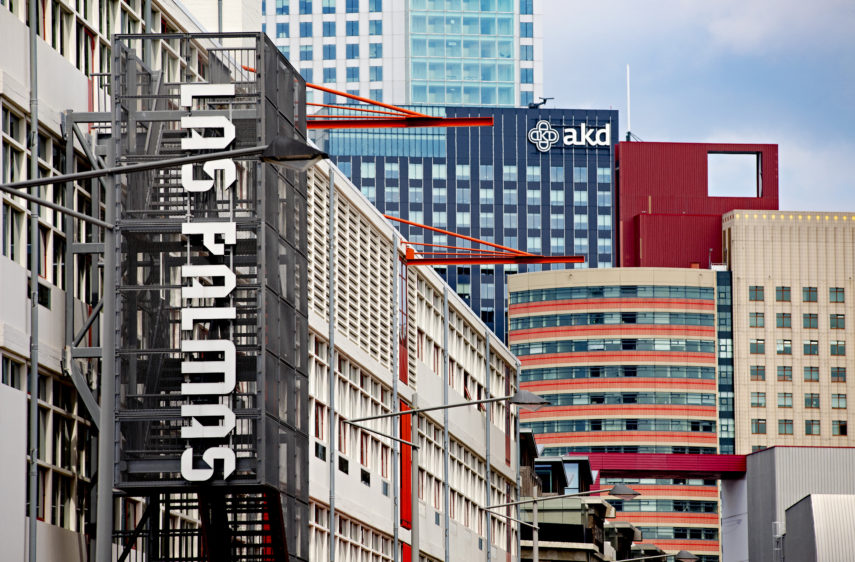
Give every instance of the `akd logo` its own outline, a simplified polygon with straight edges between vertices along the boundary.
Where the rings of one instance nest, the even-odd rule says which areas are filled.
[[[558,143],[560,139],[558,131],[553,128],[547,120],[541,120],[536,123],[535,127],[529,130],[527,137],[530,142],[535,145],[538,151],[543,152],[548,152],[552,146]]]

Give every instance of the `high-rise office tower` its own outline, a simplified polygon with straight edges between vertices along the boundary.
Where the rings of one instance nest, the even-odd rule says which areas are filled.
[[[307,81],[361,96],[398,105],[417,104],[515,107],[528,104],[542,95],[542,41],[540,0],[262,0],[262,26],[280,49],[299,70]],[[313,103],[342,102],[331,94],[316,94]]]

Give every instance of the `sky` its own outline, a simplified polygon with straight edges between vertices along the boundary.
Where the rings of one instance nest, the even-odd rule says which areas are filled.
[[[632,133],[645,141],[770,143],[779,144],[779,198],[781,210],[855,211],[855,3],[851,0],[583,0],[544,0],[544,95],[556,98],[545,107],[619,109],[621,140],[626,136],[626,64],[630,65]]]

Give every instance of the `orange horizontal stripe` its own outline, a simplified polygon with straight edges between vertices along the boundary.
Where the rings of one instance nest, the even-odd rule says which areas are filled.
[[[640,443],[680,445],[684,443],[716,443],[717,437],[716,433],[645,431],[634,431],[623,430],[619,431],[595,431],[573,432],[539,433],[534,435],[538,444],[552,444],[605,443],[617,445],[628,443],[636,444]]]
[[[570,326],[535,328],[509,331],[509,341],[513,343],[550,338],[559,338],[563,336],[576,337],[584,337],[588,336],[599,337],[606,336],[627,337],[651,335],[684,336],[692,336],[714,338],[716,334],[714,327],[698,326],[658,325],[597,325],[593,326]]]
[[[716,513],[696,513],[674,512],[619,512],[615,520],[623,520],[628,521],[634,524],[646,526],[654,524],[676,526],[681,523],[690,524],[705,524],[711,526],[719,526],[719,515]]]
[[[680,539],[649,539],[642,542],[651,542],[663,550],[668,551],[674,551],[687,550],[695,554],[714,554],[719,552],[719,541],[715,540],[710,540],[706,541],[702,540]]]
[[[631,414],[638,414],[642,417],[667,414],[678,417],[700,417],[717,418],[717,406],[700,406],[645,404],[594,404],[592,405],[564,406],[544,406],[534,412],[522,412],[521,418],[526,421],[534,419],[551,418],[565,418],[569,416],[576,416],[584,418],[589,418],[604,415],[625,416]]]
[[[518,356],[523,366],[542,365],[546,364],[555,366],[559,364],[602,363],[613,361],[620,361],[625,362],[636,361],[644,363],[658,362],[681,363],[692,363],[715,364],[716,357],[714,352],[706,353],[700,352],[639,351],[598,352],[571,352]]]
[[[658,497],[668,498],[675,497],[680,499],[711,498],[718,499],[719,496],[718,487],[714,486],[663,485],[640,485],[632,484],[632,489],[640,493],[646,499],[650,499]]]
[[[655,390],[664,388],[669,390],[682,389],[689,391],[717,390],[717,381],[713,379],[683,379],[661,378],[631,377],[614,378],[560,379],[553,380],[524,382],[520,384],[520,388],[536,393],[555,392],[564,390],[571,391],[583,391],[587,389],[630,389],[638,391],[645,389]]]
[[[581,309],[606,310],[623,309],[627,311],[658,309],[714,310],[715,302],[711,301],[695,299],[672,299],[668,298],[658,299],[636,298],[612,298],[608,299],[571,299],[513,304],[509,306],[509,317],[523,314],[577,310]]]

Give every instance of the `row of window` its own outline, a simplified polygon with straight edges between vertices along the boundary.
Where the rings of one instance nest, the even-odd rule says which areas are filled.
[[[607,431],[651,431],[674,432],[693,432],[714,433],[716,429],[716,422],[712,420],[663,419],[585,419],[555,420],[521,423],[521,427],[531,429],[535,434],[567,432]]]
[[[299,36],[303,38],[314,38],[313,21],[299,22]],[[336,37],[336,21],[325,21],[321,23],[323,37]],[[281,38],[290,38],[290,27],[288,22],[276,22],[276,37]],[[344,22],[346,35],[356,37],[360,36],[358,20]],[[382,20],[369,20],[368,25],[369,35],[382,35]]]
[[[846,356],[846,342],[843,340],[832,340],[830,343],[829,353],[833,356]],[[788,339],[778,339],[776,342],[776,355],[792,355],[792,340]],[[819,355],[819,340],[803,340],[803,355],[808,356],[814,356]],[[749,350],[751,354],[765,354],[765,339],[751,339],[749,343]]]
[[[532,369],[523,369],[520,373],[520,382],[527,382],[551,380],[597,378],[609,378],[632,377],[704,379],[713,380],[716,376],[714,367],[683,366],[673,365],[621,365],[617,366],[590,366],[556,367]]]
[[[323,68],[323,82],[332,83],[337,82],[337,70],[334,66],[327,68]],[[346,76],[345,78],[347,82],[360,82],[360,71],[359,67],[346,67]],[[369,81],[383,81],[383,68],[380,66],[369,66]],[[307,81],[311,81],[311,76],[308,77],[304,76]]]
[[[803,329],[818,329],[819,325],[818,314],[814,313],[803,313]],[[749,327],[754,327],[761,328],[765,327],[765,314],[762,312],[749,312]],[[845,329],[845,314],[829,314],[829,329]],[[792,323],[791,313],[776,313],[776,328],[792,328]]]
[[[469,37],[481,35],[486,36],[513,36],[514,32],[513,26],[514,20],[513,16],[496,16],[495,14],[483,13],[479,15],[466,15],[434,13],[430,14],[411,12],[410,29],[410,34],[429,34],[449,36],[465,36]]]
[[[611,393],[574,393],[546,394],[540,395],[553,406],[603,404],[670,404],[715,406],[716,402],[715,394],[672,392],[615,392]]]
[[[715,342],[711,340],[652,338],[624,338],[622,339],[588,339],[536,342],[530,342],[511,345],[511,352],[518,356],[573,352],[628,351],[657,351],[713,353],[715,349]]]
[[[714,447],[682,446],[650,445],[608,445],[606,446],[574,446],[544,447],[542,454],[544,456],[564,456],[568,454],[585,453],[601,453],[664,454],[717,454],[718,450]]]
[[[639,527],[645,540],[652,539],[682,539],[705,540],[718,540],[719,536],[717,528],[705,528],[661,527]]]
[[[500,202],[504,205],[519,205],[540,206],[548,196],[539,188],[529,188],[522,192],[516,188],[506,188],[500,192],[492,186],[473,190],[468,187],[459,186],[454,190],[455,202],[460,205],[478,204],[482,206],[481,211],[489,211],[491,206],[497,203],[496,197],[500,194]],[[567,213],[565,207],[565,191],[559,188],[548,191],[549,204],[560,209],[551,209],[550,221],[560,221],[560,226],[552,227],[564,229],[564,220]],[[424,203],[425,188],[421,185],[410,183],[407,189],[408,197],[412,209],[417,204]],[[583,190],[575,190],[567,193],[568,202],[577,207],[588,207],[588,192],[583,186]],[[445,186],[436,186],[429,189],[430,202],[441,205],[449,202],[447,190]],[[386,184],[384,191],[384,198],[387,203],[400,202],[400,189],[398,185]],[[599,207],[611,207],[612,196],[610,191],[597,191],[595,203]],[[505,212],[505,225],[512,224],[516,226],[519,214],[515,212]],[[349,170],[349,163],[342,163],[342,171]],[[473,196],[477,196],[477,201],[473,201]],[[587,213],[584,217],[587,221]]]
[[[319,0],[315,3],[311,0],[293,0],[298,6],[298,13],[301,15],[312,15],[314,5],[320,5],[322,14],[335,14],[337,6],[344,6],[344,13],[360,13],[360,1],[365,4],[366,0]],[[291,12],[291,6],[292,0],[273,0],[276,15],[289,15]],[[368,12],[382,12],[382,0],[367,0]],[[266,6],[266,0],[262,1],[262,14],[267,13]],[[464,0],[468,3],[473,3],[477,4],[480,0]],[[414,3],[424,3],[425,0],[414,0]],[[510,0],[503,0],[507,2]]]
[[[425,171],[424,164],[419,162],[408,162],[406,168],[406,178],[402,178],[400,163],[386,161],[383,170],[385,179],[396,179],[425,180]],[[432,180],[448,180],[449,166],[445,163],[433,162],[430,167]],[[472,168],[470,164],[457,164],[451,169],[454,173],[454,179],[467,181],[472,179]],[[360,164],[360,173],[361,179],[377,179],[377,167],[375,162],[363,161]],[[495,181],[495,173],[499,170],[491,164],[480,164],[478,168],[478,178],[482,181]],[[502,181],[518,181],[519,169],[517,165],[502,165],[501,170]],[[525,166],[526,182],[541,182],[542,166],[534,166]],[[560,183],[565,181],[565,172],[563,166],[549,166],[549,182]],[[588,183],[588,167],[573,167],[573,182],[578,183]],[[596,175],[597,183],[606,184],[611,184],[611,168],[596,168]],[[587,204],[587,191],[583,191],[584,195],[579,195],[578,204]]]
[[[647,312],[609,312],[605,313],[594,313],[558,314],[510,318],[510,330],[518,330],[536,328],[588,325],[653,324],[688,326],[714,326],[714,314],[691,313]]]
[[[749,301],[760,302],[765,301],[765,286],[753,285],[749,287]],[[775,291],[775,302],[791,302],[791,287],[787,286],[776,286]],[[845,302],[845,289],[841,287],[829,287],[829,302],[834,303],[841,303]],[[802,287],[802,302],[818,302],[818,287]]]
[[[335,44],[324,44],[322,47],[322,60],[338,60],[337,53],[337,49]],[[314,61],[314,55],[313,45],[299,45],[299,61]],[[368,48],[368,59],[378,59],[383,57],[382,43],[369,43]],[[359,44],[346,44],[345,49],[346,59],[354,60],[360,58]]]
[[[804,407],[810,409],[816,409],[820,408],[820,395],[817,393],[804,393]],[[793,394],[789,392],[779,392],[777,395],[777,405],[781,408],[793,408]],[[831,395],[831,407],[834,409],[847,409],[847,395],[835,393]],[[766,407],[766,392],[751,392],[751,407]]]
[[[847,420],[832,420],[832,436],[848,436]],[[793,419],[782,419],[778,421],[778,435],[793,435],[794,427]],[[751,428],[752,434],[767,434],[767,420],[762,418],[751,419]],[[821,425],[820,420],[805,420],[805,435],[821,435]]]
[[[683,512],[706,513],[718,513],[718,502],[714,501],[690,500],[651,499],[617,500],[609,500],[609,502],[616,510],[627,512]]]
[[[845,383],[847,379],[847,372],[846,367],[830,367],[830,381],[833,383]],[[807,382],[820,382],[819,366],[805,366],[803,369],[803,380]],[[766,381],[766,367],[763,365],[752,365],[750,368],[750,381]],[[777,366],[777,380],[781,382],[791,382],[793,379],[793,371],[792,366]]]
[[[629,298],[633,297],[646,298],[661,298],[714,300],[714,291],[712,287],[662,286],[635,286],[623,285],[617,286],[561,287],[557,288],[531,290],[514,292],[510,294],[510,304],[516,304],[546,301],[603,298]]]

